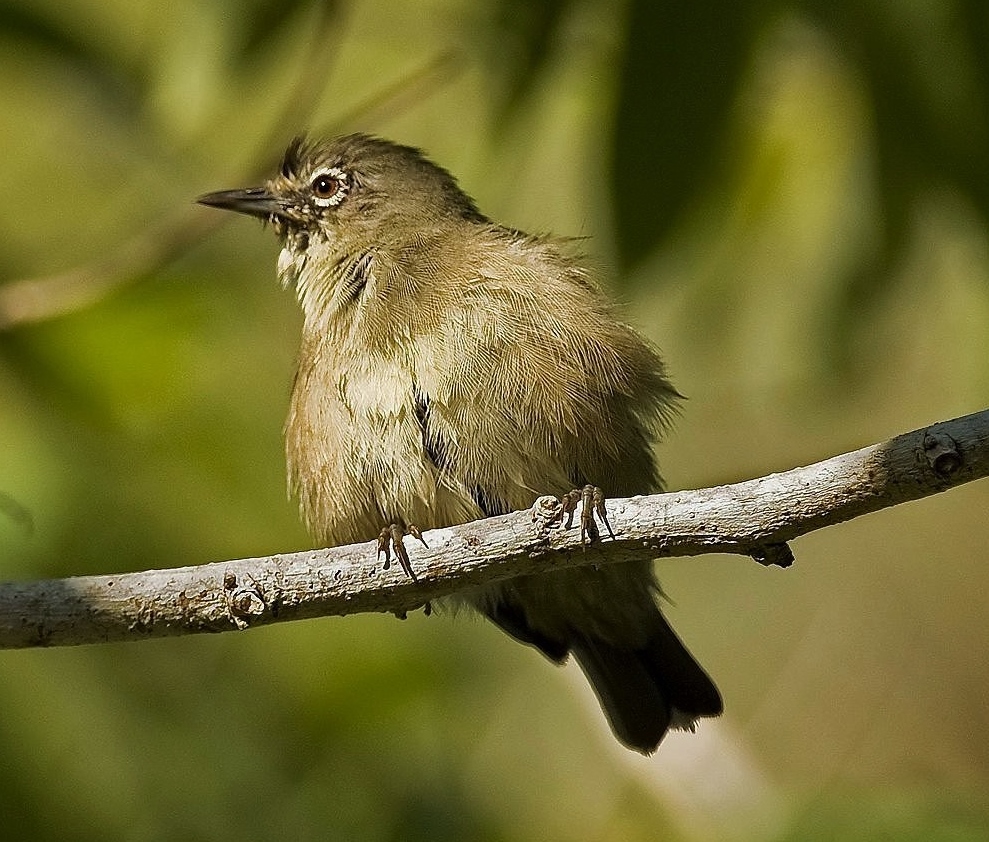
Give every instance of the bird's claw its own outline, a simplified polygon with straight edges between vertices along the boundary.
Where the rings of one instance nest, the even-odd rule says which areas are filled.
[[[579,502],[581,506],[580,522],[581,526],[581,543],[593,543],[600,540],[600,532],[598,527],[597,520],[604,524],[610,537],[614,540],[615,536],[609,522],[605,502],[605,495],[601,488],[588,484],[580,489],[575,489],[563,495],[559,519],[567,518],[563,528],[569,529],[573,524],[573,519]]]
[[[416,526],[411,524],[404,528],[400,523],[392,523],[381,530],[378,540],[378,557],[384,556],[383,569],[389,570],[391,560],[391,550],[394,549],[395,555],[404,572],[414,581],[418,581],[411,565],[408,553],[403,540],[406,535],[411,535],[427,546],[420,530]]]

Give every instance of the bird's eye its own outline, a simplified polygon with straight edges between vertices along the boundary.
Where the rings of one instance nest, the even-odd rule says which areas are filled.
[[[345,173],[336,168],[317,173],[312,179],[311,184],[312,194],[317,204],[325,207],[337,205],[342,201],[346,194],[348,187]]]
[[[316,178],[313,183],[313,192],[319,197],[324,198],[328,198],[335,194],[339,188],[339,183],[336,179],[326,175],[323,175]]]

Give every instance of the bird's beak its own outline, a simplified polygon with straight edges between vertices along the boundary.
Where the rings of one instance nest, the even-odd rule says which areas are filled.
[[[279,198],[264,187],[255,187],[244,189],[228,190],[209,193],[199,197],[196,201],[201,204],[222,209],[230,210],[266,219],[273,215],[281,215],[284,211],[283,204]]]

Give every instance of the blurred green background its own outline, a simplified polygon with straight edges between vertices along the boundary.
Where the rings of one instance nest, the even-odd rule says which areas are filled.
[[[0,0],[0,578],[22,579],[176,566],[308,547],[284,487],[281,438],[300,320],[292,297],[274,282],[275,238],[255,224],[191,205],[200,192],[255,183],[297,131],[367,130],[426,148],[499,222],[579,237],[634,321],[662,347],[687,404],[660,456],[671,488],[710,486],[805,464],[989,404],[989,7],[981,0],[671,3],[642,0],[442,0],[330,3],[216,0]],[[793,544],[798,563],[787,572],[719,556],[661,563],[673,623],[722,688],[728,713],[691,735],[674,735],[648,760],[617,748],[577,668],[556,670],[488,625],[467,618],[355,616],[218,636],[64,650],[0,652],[0,837],[5,839],[736,840],[989,839],[989,635],[986,618],[989,483],[984,482],[818,532]]]

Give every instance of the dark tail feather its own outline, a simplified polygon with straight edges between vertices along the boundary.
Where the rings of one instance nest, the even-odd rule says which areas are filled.
[[[516,640],[535,647],[556,664],[564,664],[570,650],[566,641],[552,638],[535,630],[529,625],[524,612],[515,604],[506,600],[502,600],[492,605],[487,605],[482,608],[486,616],[500,628]]]
[[[659,621],[646,647],[638,653],[644,665],[664,692],[672,707],[694,718],[701,716],[719,716],[723,711],[723,704],[719,691],[711,679],[686,648],[661,613],[657,612]]]
[[[599,640],[585,640],[573,643],[573,652],[596,694],[616,737],[625,746],[647,754],[655,750],[670,726],[672,711],[661,690],[652,679],[635,652],[623,650]]]
[[[655,751],[669,727],[692,729],[697,717],[719,715],[723,708],[721,697],[713,682],[690,654],[657,608],[650,622],[652,631],[645,645],[637,649],[571,630],[568,639],[548,635],[532,627],[525,611],[514,601],[502,594],[499,600],[478,606],[491,620],[515,639],[535,647],[554,662],[561,663],[572,652],[592,686],[616,736],[625,746],[646,754]]]
[[[716,716],[722,712],[723,706],[719,692],[711,680],[689,653],[663,618],[646,647],[632,650],[595,638],[578,638],[571,641],[571,649],[593,688],[617,738],[628,747],[646,754],[655,751],[670,726],[691,728],[698,716]]]

